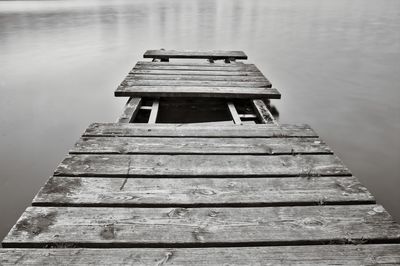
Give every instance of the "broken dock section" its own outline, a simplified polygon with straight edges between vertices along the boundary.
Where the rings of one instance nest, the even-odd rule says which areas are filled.
[[[217,51],[205,52],[150,50],[143,56],[154,60],[138,62],[115,92],[116,96],[129,98],[116,123],[92,123],[85,131],[39,192],[3,241],[0,251],[0,264],[52,264],[75,265],[81,264],[136,265],[285,265],[289,264],[326,265],[400,264],[400,227],[359,181],[310,126],[303,124],[280,124],[275,118],[276,112],[270,104],[269,99],[279,99],[281,95],[255,65],[237,61],[248,59],[242,51]],[[207,59],[208,62],[195,62],[183,59]]]

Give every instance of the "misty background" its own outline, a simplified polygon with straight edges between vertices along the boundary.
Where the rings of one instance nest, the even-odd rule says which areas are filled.
[[[396,0],[207,0],[84,0],[52,0],[46,1],[0,1],[0,238],[2,239],[84,130],[91,122],[115,122],[127,99],[113,97],[114,90],[147,49],[194,49],[243,50],[249,55],[249,62],[255,63],[264,74],[282,94],[282,99],[271,102],[280,110],[280,123],[309,123],[396,220],[400,222],[400,138],[400,1]]]

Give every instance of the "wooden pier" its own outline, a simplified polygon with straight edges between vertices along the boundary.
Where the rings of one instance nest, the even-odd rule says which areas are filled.
[[[303,124],[279,124],[273,117],[268,99],[280,99],[280,94],[255,65],[236,61],[248,59],[242,51],[221,51],[203,52],[150,50],[143,55],[153,61],[138,62],[114,93],[129,98],[117,123],[94,123],[89,126],[36,196],[2,242],[0,253],[0,265],[16,264],[53,265],[275,265],[299,264],[304,265],[357,265],[400,264],[400,227],[325,143],[312,128]],[[195,62],[181,59],[208,59],[208,62]]]

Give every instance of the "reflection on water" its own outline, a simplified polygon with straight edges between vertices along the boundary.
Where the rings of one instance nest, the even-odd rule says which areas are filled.
[[[82,1],[66,0],[62,1],[0,1],[0,205],[1,217],[0,238],[7,232],[80,134],[91,121],[115,121],[125,100],[113,98],[113,90],[147,48],[194,49],[226,49],[245,50],[251,59],[283,94],[282,100],[272,102],[279,109],[281,122],[309,123],[314,127],[377,198],[400,221],[399,195],[400,131],[399,88],[400,76],[400,0],[341,0],[331,1],[309,0],[304,1],[282,0],[263,1],[209,0],[143,0],[139,1],[121,0],[92,0]]]

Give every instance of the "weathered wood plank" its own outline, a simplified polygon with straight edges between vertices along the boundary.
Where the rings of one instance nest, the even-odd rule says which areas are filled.
[[[157,117],[159,108],[159,101],[160,100],[156,99],[153,101],[152,108],[150,114],[149,121],[148,119],[148,124],[155,124],[156,122]]]
[[[135,69],[128,73],[131,74],[137,74],[158,75],[194,75],[215,76],[252,76],[263,77],[262,73],[260,72],[248,71],[215,71],[217,70],[211,71],[192,71],[170,70],[165,70],[155,69],[151,70],[145,69],[146,70],[140,69],[141,70]]]
[[[206,59],[212,59],[216,60],[221,59],[247,59],[247,55],[242,51],[221,51],[217,50],[203,51],[193,51],[185,50],[187,51],[179,50],[181,51],[175,50],[147,50],[143,56],[145,58],[153,58],[157,59],[172,58],[178,58],[185,59],[183,58]]]
[[[228,81],[217,81],[195,80],[139,80],[125,79],[121,85],[121,87],[142,86],[183,86],[206,87],[240,87],[245,88],[249,87],[251,88],[256,87],[254,88],[261,87],[271,87],[270,83],[266,81],[250,81],[246,82]]]
[[[51,177],[35,197],[32,204],[36,206],[86,206],[155,207],[201,207],[266,206],[286,206],[328,204],[356,204],[375,203],[374,198],[362,184],[354,176],[344,177],[317,177],[309,178],[297,177],[275,178],[153,178],[133,178],[129,179],[121,178],[75,177]]]
[[[265,77],[261,76],[223,76],[201,75],[154,75],[142,74],[129,74],[126,78],[127,81],[134,80],[165,80],[163,81],[172,80],[186,80],[209,81],[234,81],[243,83],[248,82],[255,81],[262,82],[266,82],[270,83]]]
[[[245,65],[245,63],[243,62],[237,61],[229,63],[225,63],[221,61],[216,61],[212,63],[205,61],[196,61],[196,62],[184,60],[179,60],[181,61],[163,62],[139,61],[137,63],[137,65],[146,65],[150,66],[154,65],[175,66],[193,66],[208,67],[206,66],[213,67],[217,66],[228,67],[236,67],[240,66]],[[250,65],[248,64],[246,64],[246,65]]]
[[[257,99],[251,101],[254,109],[261,123],[266,124],[271,123],[275,124],[277,123],[272,114],[271,114],[263,100]]]
[[[77,247],[180,247],[264,245],[318,244],[354,243],[400,242],[400,225],[396,224],[388,213],[379,205],[336,205],[316,206],[232,208],[140,208],[74,207],[28,207],[3,241],[3,247],[42,247],[50,245],[71,244]]]
[[[187,123],[187,125],[204,126],[221,126],[234,125],[233,121],[229,120],[225,121],[221,121],[207,122],[201,122],[191,123]]]
[[[190,71],[194,70],[195,71],[209,71],[213,70],[218,71],[240,71],[257,72],[261,71],[253,64],[243,64],[228,66],[231,64],[204,66],[206,65],[173,65],[153,63],[151,64],[143,64],[137,63],[133,69],[136,70],[142,70],[140,69],[147,70],[145,69],[152,70],[157,70],[155,69],[164,70],[173,70]]]
[[[228,102],[227,105],[232,118],[235,124],[241,125],[242,124],[239,114],[238,114],[236,109],[233,103],[232,102]]]
[[[218,138],[223,137],[259,138],[308,137],[316,137],[318,136],[310,126],[305,124],[282,124],[278,125],[268,124],[263,124],[240,126],[221,126],[216,131],[214,126],[205,126],[201,124],[199,126],[184,124],[158,124],[154,125],[140,124],[97,123],[92,123],[86,130],[82,136],[90,137],[94,136],[103,137],[123,136],[128,137],[210,137],[214,137]]]
[[[317,138],[197,138],[145,137],[82,137],[69,152],[73,154],[147,154],[224,154],[273,154],[277,155],[290,154],[312,154],[333,153],[331,149],[321,140]]]
[[[217,248],[189,248],[171,249],[151,248],[93,249],[73,248],[51,249],[0,249],[0,265],[123,265],[196,265],[200,266],[223,265],[239,266],[246,265],[352,265],[356,266],[367,265],[395,265],[400,264],[400,244],[371,244],[369,245],[315,245],[311,246],[247,247]]]
[[[240,119],[241,118],[250,119],[256,119],[257,117],[257,115],[251,114],[239,114]]]
[[[247,88],[237,87],[220,87],[186,86],[119,86],[115,92],[115,97],[127,97],[125,96],[134,97],[213,97],[236,98],[260,98],[280,99],[281,95],[277,89],[273,88],[245,87]]]
[[[251,176],[316,176],[351,175],[350,171],[343,164],[337,156],[333,155],[256,155],[152,155],[146,154],[124,155],[80,155],[69,155],[64,160],[57,168],[54,175],[71,176],[114,176],[118,177],[151,176]]]
[[[140,98],[135,98],[131,97],[128,101],[125,106],[122,114],[119,118],[117,122],[118,123],[129,123],[133,121],[141,106],[142,99]]]

